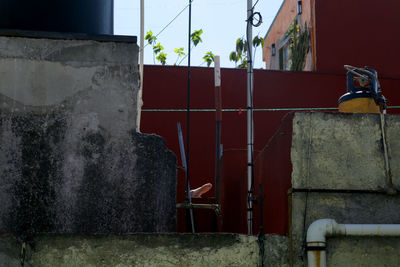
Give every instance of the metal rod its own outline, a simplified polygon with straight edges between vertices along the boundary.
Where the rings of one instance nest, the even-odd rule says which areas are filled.
[[[177,203],[176,206],[178,208],[183,208],[190,209],[194,208],[203,209],[212,209],[214,210],[219,209],[219,205],[217,204],[205,204],[183,203]]]
[[[216,151],[215,174],[215,195],[216,203],[219,203],[219,187],[220,161],[222,152],[221,149],[221,133],[222,111],[222,103],[221,84],[220,61],[220,57],[215,55],[214,63],[215,97],[216,119]]]
[[[191,59],[191,8],[192,0],[189,0],[189,20],[188,27],[189,25],[188,32],[188,75],[187,96],[187,141],[186,143],[187,147],[186,152],[187,150],[187,161],[186,182],[186,190],[187,198],[189,201],[191,197],[190,194],[190,187],[189,183],[190,171],[190,97],[191,65],[190,67]],[[193,211],[194,210],[190,209],[192,232],[193,233],[195,232],[193,216]]]
[[[142,98],[144,75],[144,0],[140,0],[140,66],[139,70],[140,76],[140,85],[137,97],[137,109],[136,128],[136,132],[140,132],[141,112],[142,104],[143,106]]]
[[[259,214],[260,218],[260,233],[264,234],[263,221],[263,189],[262,184],[259,184],[259,208],[260,216]]]
[[[186,186],[186,191],[188,192],[186,195],[186,199],[189,205],[193,205],[192,204],[192,203],[190,191],[190,184],[187,178],[187,163],[185,153],[184,145],[183,136],[180,123],[178,122],[177,126],[178,128],[179,145],[180,149],[182,165],[185,172],[185,178],[187,183]],[[192,233],[195,233],[194,218],[192,206],[190,206],[190,217]]]
[[[385,120],[385,115],[382,111],[380,114],[380,124],[381,128],[382,140],[384,151],[384,156],[386,175],[388,188],[387,191],[388,194],[396,194],[396,190],[393,187],[392,177],[390,163],[388,153],[387,141],[386,137]]]
[[[264,236],[263,217],[263,191],[262,184],[259,184],[259,216],[260,220],[259,235],[258,239],[259,243],[260,253],[260,267],[264,267],[264,257],[265,253],[264,242]]]
[[[253,66],[251,58],[252,52],[252,25],[250,21],[253,11],[252,0],[248,0],[247,5],[247,41],[248,47],[247,78],[247,153],[248,163],[247,170],[248,189],[247,208],[247,219],[248,233],[249,235],[253,234],[253,206],[252,199],[253,195],[252,191],[253,183],[253,152],[254,134],[253,111]]]

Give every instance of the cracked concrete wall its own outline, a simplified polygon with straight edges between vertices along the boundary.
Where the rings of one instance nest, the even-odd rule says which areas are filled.
[[[3,206],[0,212],[0,232],[36,233],[41,232],[87,232],[104,233],[157,232],[174,231],[176,227],[175,193],[176,187],[176,156],[166,148],[165,143],[159,136],[136,134],[137,94],[139,82],[137,59],[138,48],[135,41],[108,41],[7,37],[2,36],[0,41],[0,200]]]
[[[292,147],[291,154],[293,168],[292,173],[292,235],[293,259],[296,266],[303,266],[306,262],[304,242],[305,234],[310,224],[317,219],[328,218],[335,219],[338,223],[357,224],[400,224],[400,215],[397,211],[400,204],[400,198],[398,194],[392,195],[386,194],[389,187],[389,181],[386,175],[382,135],[379,115],[365,114],[345,114],[317,113],[296,113],[293,123]],[[327,266],[398,266],[400,261],[400,238],[347,237],[335,237],[327,239]],[[400,157],[398,157],[400,145],[400,115],[385,115],[385,127],[387,136],[388,154],[391,167],[393,186],[394,190],[400,190]]]

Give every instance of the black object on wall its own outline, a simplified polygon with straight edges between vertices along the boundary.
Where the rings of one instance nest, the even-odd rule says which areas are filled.
[[[0,0],[0,28],[5,29],[25,30],[36,31],[63,32],[74,33],[97,34],[113,34],[113,0],[42,0],[38,1],[26,0]]]

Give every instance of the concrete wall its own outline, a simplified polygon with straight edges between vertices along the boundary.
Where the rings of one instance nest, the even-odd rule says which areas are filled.
[[[293,168],[292,175],[292,214],[291,223],[293,258],[296,266],[301,266],[306,259],[304,245],[305,232],[313,221],[323,218],[334,218],[338,223],[357,224],[400,224],[400,215],[397,211],[400,204],[400,198],[398,194],[392,195],[387,194],[390,185],[386,176],[383,145],[379,115],[355,114],[307,113],[296,113],[293,123],[292,148],[291,155]],[[400,262],[400,238],[383,238],[361,237],[355,238],[341,237],[327,238],[327,260],[328,266],[398,266]],[[396,115],[387,115],[385,124],[391,169],[393,188],[397,192],[400,188],[399,171],[400,157],[398,157],[400,141],[400,117]]]
[[[181,267],[188,266],[261,266],[260,245],[256,237],[232,234],[134,234],[120,236],[112,235],[108,236],[78,235],[37,235],[27,243],[24,261],[26,266],[33,266],[37,267],[54,266],[66,267],[75,266],[146,266],[177,266]],[[288,267],[288,254],[287,237],[279,236],[265,236],[264,267],[277,266]],[[21,241],[10,235],[1,235],[0,240],[0,263],[10,267],[21,266],[20,261]]]
[[[0,212],[0,232],[36,233],[41,232],[86,232],[109,233],[172,231],[176,229],[175,193],[176,189],[176,158],[166,147],[163,139],[154,135],[143,135],[135,132],[137,105],[136,99],[139,81],[137,62],[138,47],[132,38],[102,41],[53,38],[3,37],[0,41],[0,198],[2,205]]]
[[[56,109],[65,109],[73,116],[96,116],[99,124],[109,133],[112,138],[118,138],[133,128],[136,122],[136,92],[138,87],[139,79],[137,68],[137,44],[130,42],[104,42],[85,40],[72,40],[8,37],[0,37],[0,108],[2,115],[9,114],[18,114],[30,111],[42,114]]]

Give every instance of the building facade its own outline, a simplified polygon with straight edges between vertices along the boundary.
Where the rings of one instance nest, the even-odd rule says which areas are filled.
[[[284,0],[265,37],[265,44],[263,50],[263,59],[266,63],[266,68],[274,70],[301,70],[313,70],[312,53],[313,25],[312,4],[313,0],[305,0],[301,1],[295,0]],[[300,60],[295,58],[295,51],[299,51],[302,56]]]
[[[400,19],[397,12],[400,8],[400,2],[396,0],[375,1],[371,0],[338,0],[334,1],[316,0],[284,0],[282,5],[265,37],[265,46],[263,50],[263,59],[266,63],[267,69],[296,70],[314,71],[338,74],[344,74],[343,65],[351,65],[361,67],[367,66],[377,70],[381,77],[395,78],[400,77],[400,71],[398,64],[400,57],[396,44],[400,41],[399,29]]]

